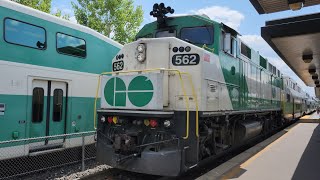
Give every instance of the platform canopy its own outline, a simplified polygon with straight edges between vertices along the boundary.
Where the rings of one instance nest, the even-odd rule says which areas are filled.
[[[317,85],[316,92],[317,95],[317,90],[320,86],[320,41],[320,13],[312,14],[301,16],[294,17],[283,19],[267,21],[264,27],[261,28],[261,35],[265,40],[273,49],[304,82],[307,86],[316,87]]]
[[[283,11],[288,10],[298,10],[304,7],[312,6],[315,5],[320,4],[320,0],[250,0],[250,1],[255,8],[259,14],[265,14]]]

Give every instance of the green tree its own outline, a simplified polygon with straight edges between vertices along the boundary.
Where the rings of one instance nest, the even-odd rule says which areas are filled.
[[[68,14],[62,15],[61,9],[60,11],[58,8],[57,12],[53,13],[51,13],[51,6],[52,0],[11,0],[23,5],[28,6],[35,9],[42,11],[46,13],[50,13],[58,17],[63,18],[69,20],[70,16]]]
[[[52,14],[58,17],[68,20],[70,19],[70,15],[69,14],[65,14],[63,15],[61,11],[62,10],[57,9],[57,12],[53,13]]]
[[[73,7],[75,16],[78,23],[89,27],[117,41],[122,44],[127,43],[133,41],[136,34],[143,20],[143,11],[141,5],[135,8],[133,4],[133,0],[77,0],[78,4],[72,2]]]
[[[53,0],[12,0],[18,3],[22,4],[26,6],[28,6],[35,9],[48,13],[50,13],[51,7],[51,1]]]

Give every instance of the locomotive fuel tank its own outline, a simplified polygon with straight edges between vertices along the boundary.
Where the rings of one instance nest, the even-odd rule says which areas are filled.
[[[235,131],[235,142],[240,143],[248,140],[252,138],[257,136],[258,135],[262,132],[263,126],[261,122],[255,121],[249,121],[245,122],[242,122],[237,124]]]

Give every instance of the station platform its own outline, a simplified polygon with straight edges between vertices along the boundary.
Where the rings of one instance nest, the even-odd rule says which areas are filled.
[[[264,141],[249,149],[219,166],[200,177],[196,180],[230,179],[243,180],[257,180],[255,179],[264,180],[287,180],[291,179],[320,180],[320,127],[319,123],[302,123],[310,119],[319,119],[319,115],[316,113],[305,117],[296,123],[283,130]]]
[[[316,112],[315,112],[310,115],[306,115],[301,118],[300,118],[299,122],[307,123],[308,122],[315,123],[319,123],[320,121],[320,114],[319,114]]]

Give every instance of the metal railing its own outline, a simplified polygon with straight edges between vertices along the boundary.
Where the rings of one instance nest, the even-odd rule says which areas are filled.
[[[47,170],[60,167],[67,165],[76,164],[82,168],[75,168],[72,172],[84,171],[86,167],[86,161],[95,159],[96,153],[96,131],[89,131],[91,132],[86,132],[40,137],[6,141],[0,141],[0,179],[14,179]]]

